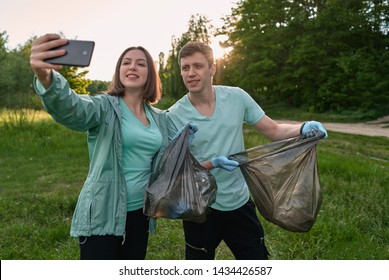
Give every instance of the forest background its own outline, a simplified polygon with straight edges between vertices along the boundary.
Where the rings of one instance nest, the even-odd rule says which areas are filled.
[[[186,93],[180,74],[177,58],[178,51],[188,41],[197,40],[209,43],[212,36],[225,35],[226,40],[220,44],[228,50],[225,56],[217,60],[218,70],[214,83],[238,86],[249,92],[259,104],[280,108],[277,112],[284,112],[283,108],[295,109],[307,113],[321,113],[345,116],[345,119],[358,121],[372,119],[389,114],[389,8],[387,0],[372,0],[368,1],[356,0],[306,0],[302,1],[278,0],[246,0],[241,2],[223,19],[224,27],[214,28],[208,19],[201,15],[193,15],[188,22],[188,30],[179,37],[172,37],[169,54],[160,53],[157,61],[164,92],[163,99],[158,107],[167,107]],[[33,74],[29,65],[29,52],[33,38],[13,49],[7,49],[8,34],[3,30],[0,34],[0,108],[23,108],[42,109],[41,103],[33,92],[32,85]],[[109,81],[86,80],[87,68],[63,67],[62,73],[70,82],[73,88],[80,94],[95,94],[106,89]]]
[[[171,49],[168,54],[160,53],[157,62],[165,93],[157,107],[166,108],[186,93],[177,62],[177,53],[181,46],[191,40],[208,41],[221,33],[227,38],[223,44],[230,52],[217,61],[218,71],[214,83],[238,86],[246,90],[264,109],[274,119],[299,120],[314,119],[321,121],[359,122],[389,115],[389,72],[388,1],[338,0],[244,0],[225,19],[223,28],[214,29],[205,16],[193,15],[188,22],[188,31],[171,39]],[[79,244],[69,236],[70,223],[78,195],[89,166],[84,133],[72,131],[56,123],[44,112],[40,101],[32,87],[33,74],[29,64],[29,53],[33,38],[14,49],[7,48],[7,31],[0,32],[0,259],[79,259]],[[389,201],[389,159],[388,138],[345,134],[329,131],[329,138],[318,145],[318,161],[324,200],[317,221],[310,232],[301,234],[286,231],[266,221],[259,215],[266,232],[271,259],[340,260],[389,260],[389,215],[387,208]],[[184,240],[180,221],[163,219],[159,223],[159,234],[150,237],[147,259],[184,259]],[[62,72],[77,92],[83,94],[96,94],[106,89],[110,81],[93,81],[86,79],[87,68],[63,67]],[[248,128],[245,132],[245,147],[252,147],[269,141]],[[225,244],[220,244],[216,259],[234,259]]]

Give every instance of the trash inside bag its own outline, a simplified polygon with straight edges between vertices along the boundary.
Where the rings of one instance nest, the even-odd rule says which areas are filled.
[[[315,221],[321,205],[322,199],[322,194],[320,186],[318,171],[316,151],[316,146],[319,140],[324,137],[323,133],[317,131],[314,137],[306,138],[302,136],[279,141],[249,149],[243,152],[234,154],[228,158],[238,161],[252,197],[261,215],[267,220],[287,230],[295,232],[306,232],[310,230]]]
[[[186,220],[200,223],[205,221],[209,210],[209,206],[215,201],[217,188],[216,181],[212,174],[207,170],[201,166],[188,149],[189,139],[189,125],[186,125],[184,131],[168,146],[161,159],[160,167],[157,173],[152,175],[151,182],[146,191],[145,197],[144,214],[153,218],[165,218]]]

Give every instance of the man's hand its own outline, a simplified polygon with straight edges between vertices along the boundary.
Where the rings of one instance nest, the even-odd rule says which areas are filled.
[[[305,136],[307,138],[312,137],[316,135],[315,130],[318,131],[319,131],[325,134],[324,138],[328,138],[328,134],[326,130],[320,122],[314,121],[308,121],[303,124],[301,128],[301,135]]]
[[[232,171],[236,169],[239,165],[240,164],[236,161],[230,160],[226,157],[224,156],[220,156],[213,158],[211,161],[212,166],[215,168],[222,168],[228,171]]]
[[[197,133],[198,128],[194,123],[190,122],[189,125],[190,130],[189,131],[189,142],[190,144],[193,140],[195,136],[196,131]],[[185,127],[185,126],[178,130],[173,138],[173,140],[180,136],[183,131]]]

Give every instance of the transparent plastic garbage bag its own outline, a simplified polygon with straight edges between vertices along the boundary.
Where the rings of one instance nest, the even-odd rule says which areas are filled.
[[[319,140],[324,137],[323,133],[316,131],[315,136],[310,138],[305,138],[301,136],[271,143],[249,149],[243,152],[234,154],[229,156],[230,159],[238,161],[252,197],[261,215],[267,220],[287,230],[295,232],[306,232],[310,230],[314,223],[318,214],[322,200],[322,194],[320,186],[317,162],[316,147]]]
[[[205,221],[209,210],[209,206],[215,201],[217,188],[216,181],[212,174],[207,170],[201,166],[188,149],[189,139],[189,125],[186,125],[184,130],[167,148],[162,157],[159,170],[151,176],[151,182],[146,191],[145,197],[144,214],[153,218],[158,218],[181,219],[200,223]]]

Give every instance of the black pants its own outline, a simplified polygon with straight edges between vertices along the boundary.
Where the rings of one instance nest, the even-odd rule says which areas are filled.
[[[143,214],[143,209],[138,209],[140,210],[132,211],[127,213],[126,228],[126,236],[115,236],[111,235],[97,236],[81,237],[79,238],[80,248],[80,260],[141,260],[145,259],[148,240],[148,217]]]
[[[255,211],[255,205],[250,199],[244,206],[232,211],[220,211],[213,209],[210,212],[205,223],[197,223],[186,221],[183,222],[186,245],[186,259],[191,260],[206,260],[215,258],[215,250],[223,239],[237,260],[264,260],[268,259],[268,252],[265,245],[264,238],[264,232]]]

